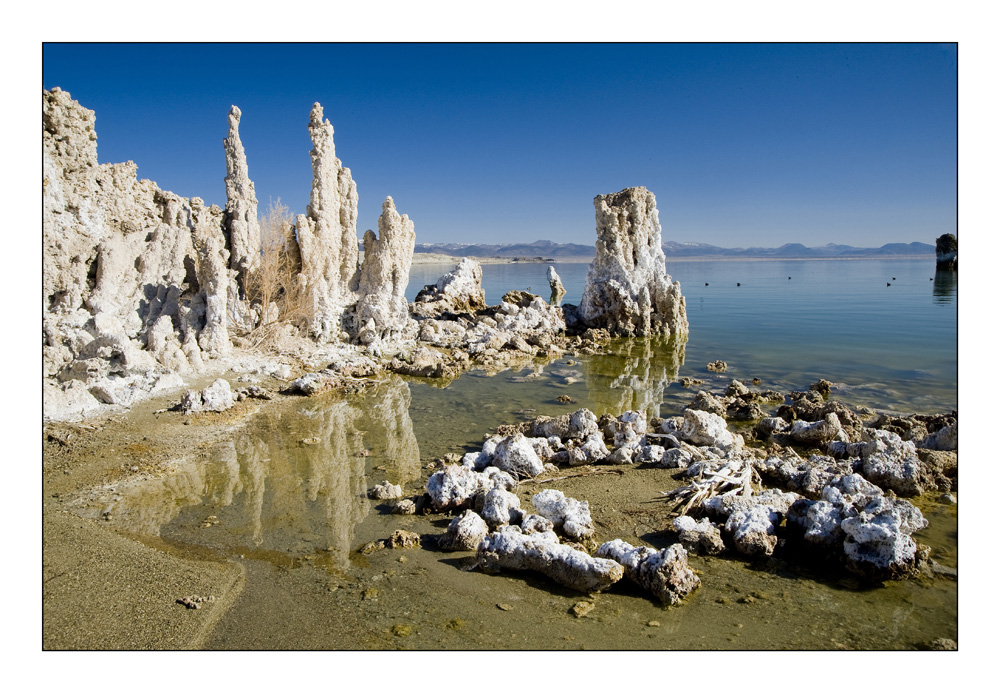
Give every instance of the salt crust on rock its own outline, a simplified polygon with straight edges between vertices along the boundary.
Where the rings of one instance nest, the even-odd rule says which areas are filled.
[[[642,187],[632,187],[613,194],[599,195],[594,200],[597,228],[596,256],[589,268],[578,312],[584,323],[591,327],[604,327],[616,335],[643,336],[657,334],[686,334],[688,330],[685,303],[678,282],[673,282],[666,272],[659,219],[654,194]]]
[[[520,507],[520,500],[518,496],[499,486],[486,492],[480,514],[492,531],[503,525],[519,524],[523,517],[523,512]]]
[[[679,543],[658,551],[645,546],[635,547],[620,539],[616,539],[600,545],[596,553],[598,557],[611,559],[623,565],[626,577],[652,593],[665,605],[672,605],[676,604],[700,585],[700,579],[689,567],[687,561],[687,550]]]
[[[691,516],[683,515],[673,519],[673,527],[678,534],[678,538],[688,551],[697,551],[711,555],[717,555],[726,549],[718,527],[710,522],[708,518],[703,518],[699,521],[695,521]]]
[[[470,312],[486,307],[485,294],[482,287],[482,268],[478,262],[469,258],[462,258],[455,268],[438,279],[436,284],[427,286],[416,295],[415,300],[410,306],[410,310],[416,315],[426,317],[437,315],[446,312]]]
[[[886,498],[878,487],[857,474],[849,474],[835,479],[823,489],[821,501],[802,499],[792,504],[787,516],[788,522],[801,528],[806,541],[825,547],[842,547],[849,569],[865,577],[881,579],[902,577],[914,570],[918,549],[910,535],[928,525],[920,510],[906,500]]]
[[[467,509],[463,513],[452,520],[448,526],[446,535],[439,539],[438,547],[444,550],[453,551],[471,551],[476,550],[479,544],[489,532],[489,528],[485,520],[471,509]]]
[[[590,513],[588,501],[581,501],[568,497],[561,491],[553,489],[546,489],[532,496],[532,503],[540,515],[550,520],[556,530],[561,530],[567,537],[576,540],[584,539],[593,535],[594,527]]]
[[[431,499],[432,506],[438,511],[463,508],[474,501],[477,494],[485,493],[496,487],[510,490],[516,487],[516,481],[510,475],[495,467],[488,468],[481,473],[464,466],[456,465],[447,465],[444,469],[431,475],[424,487]]]
[[[481,570],[488,573],[498,573],[503,570],[532,570],[543,574],[564,586],[585,593],[599,592],[606,589],[621,579],[625,571],[622,565],[613,560],[592,557],[585,553],[560,543],[554,532],[547,531],[524,534],[518,526],[508,526],[501,531],[490,534],[481,542],[477,550],[477,561]]]

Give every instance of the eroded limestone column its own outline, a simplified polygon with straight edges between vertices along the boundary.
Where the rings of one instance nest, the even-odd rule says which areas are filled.
[[[654,194],[643,187],[632,187],[613,194],[597,196],[594,200],[597,226],[596,256],[589,268],[581,303],[578,309],[579,315],[588,326],[608,328],[612,333],[626,336],[643,336],[655,334],[685,334],[688,330],[685,304],[678,282],[673,282],[666,272],[659,219]]]
[[[356,229],[357,213],[357,190],[349,169],[343,167],[335,154],[332,123],[323,118],[322,105],[315,103],[310,114],[309,131],[313,146],[310,153],[313,171],[313,182],[307,214],[296,216],[296,229],[302,264],[300,280],[309,300],[312,314],[305,319],[309,334],[319,341],[336,341],[341,337],[344,309],[357,301],[352,290],[357,281],[359,248]]]

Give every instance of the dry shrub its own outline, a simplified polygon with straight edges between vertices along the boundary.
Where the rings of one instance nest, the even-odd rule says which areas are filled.
[[[249,330],[245,336],[252,348],[266,347],[272,344],[285,325],[297,325],[311,317],[311,305],[301,288],[298,278],[301,271],[301,261],[290,211],[279,199],[271,203],[265,215],[259,218],[261,233],[261,253],[248,271],[245,284],[246,306],[249,310],[250,320]]]

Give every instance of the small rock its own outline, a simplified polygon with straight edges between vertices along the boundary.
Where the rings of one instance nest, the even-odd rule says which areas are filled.
[[[949,493],[945,493],[940,496],[938,500],[942,503],[948,505],[953,505],[957,504],[957,497],[953,494]]]
[[[404,530],[395,530],[391,536],[386,540],[385,544],[390,548],[404,548],[402,549],[417,548],[420,546],[420,535]]]
[[[649,627],[660,627],[660,622],[653,620],[647,622],[646,626]]]
[[[398,637],[405,637],[410,635],[412,631],[412,627],[408,625],[402,624],[395,624],[391,630],[393,634]]]
[[[373,487],[368,493],[369,497],[375,500],[392,500],[402,498],[402,486],[389,483],[388,481],[383,481]]]
[[[595,604],[593,602],[583,601],[579,601],[569,610],[576,618],[581,618],[587,615],[595,608]]]
[[[374,588],[366,588],[362,593],[362,600],[373,600],[377,598],[378,594],[378,590]]]
[[[512,606],[506,603],[497,603],[497,608],[504,611],[508,611],[512,610]]]
[[[728,366],[726,362],[719,360],[717,360],[706,365],[707,370],[721,373],[726,371]]]
[[[957,650],[957,644],[954,640],[946,638],[939,638],[926,644],[926,648],[930,650],[945,651],[952,651]]]

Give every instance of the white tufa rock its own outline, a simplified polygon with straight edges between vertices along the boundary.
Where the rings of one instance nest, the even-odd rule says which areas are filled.
[[[369,492],[369,497],[375,500],[391,500],[401,498],[403,494],[402,487],[386,480],[375,485]]]
[[[503,437],[496,445],[490,464],[516,477],[535,477],[544,471],[543,463],[537,454],[529,439],[522,434],[517,433],[513,435]]]
[[[552,300],[557,300],[566,294],[565,289],[558,274],[553,266],[550,265],[547,270],[547,280],[550,287]]]
[[[357,301],[351,286],[357,282],[359,249],[357,235],[357,189],[350,172],[335,155],[332,124],[323,118],[323,108],[318,102],[312,106],[308,128],[313,145],[311,152],[313,182],[307,213],[296,216],[296,231],[302,268],[299,280],[308,297],[312,314],[305,325],[310,335],[321,342],[339,341],[342,335],[344,310]]]
[[[444,469],[431,475],[424,488],[430,497],[433,508],[437,511],[463,508],[474,501],[476,496],[497,487],[510,490],[516,487],[516,481],[508,474],[494,467],[488,468],[481,473],[464,466],[456,465],[447,465]]]
[[[240,109],[233,104],[228,117],[229,127],[228,136],[223,142],[226,158],[227,174],[225,180],[227,201],[224,222],[231,249],[229,267],[236,272],[236,280],[241,292],[245,292],[245,282],[246,274],[258,257],[261,249],[261,232],[258,219],[258,202],[253,181],[249,177],[246,155],[239,133]]]
[[[550,489],[546,489],[532,496],[532,503],[540,515],[550,520],[553,524],[555,529],[560,530],[569,538],[575,540],[584,539],[593,535],[594,531],[593,521],[590,514],[588,501],[581,501],[568,497],[561,491]]]
[[[540,572],[562,585],[584,593],[598,592],[606,589],[621,579],[625,572],[623,566],[614,560],[591,557],[586,553],[559,543],[558,537],[550,530],[525,535],[518,526],[510,526],[501,531],[492,533],[481,542],[477,550],[477,561],[481,570],[488,573],[498,573],[503,570],[530,570]]]
[[[225,411],[233,406],[236,400],[227,380],[221,378],[216,380],[202,391],[187,391],[182,400],[182,408],[186,413],[207,411],[218,412]]]
[[[616,334],[632,336],[644,336],[656,334],[686,334],[688,330],[685,303],[678,282],[673,282],[666,272],[659,219],[654,194],[642,187],[632,187],[613,194],[597,196],[594,200],[597,224],[596,256],[589,268],[578,314],[589,327],[603,327]]]
[[[645,546],[635,547],[619,539],[603,543],[596,552],[597,557],[611,559],[621,564],[625,569],[625,575],[632,581],[651,592],[665,605],[675,605],[700,585],[700,579],[689,567],[687,561],[687,550],[679,543],[658,551]]]
[[[482,285],[482,268],[478,262],[469,258],[462,258],[455,268],[438,279],[436,284],[427,286],[419,292],[409,309],[416,315],[426,317],[438,315],[444,312],[470,312],[486,307],[485,295]]]
[[[223,230],[223,210],[216,206],[206,207],[200,198],[183,198],[158,188],[153,181],[138,180],[135,163],[98,164],[93,112],[74,101],[69,94],[57,88],[43,92],[43,374],[50,379],[44,402],[45,418],[64,418],[93,408],[81,395],[80,384],[94,391],[95,400],[127,405],[150,395],[167,374],[203,369],[204,359],[225,356],[231,351],[227,323],[228,288],[234,273],[228,269],[230,253]]]
[[[920,461],[916,454],[916,448],[913,442],[903,440],[895,433],[878,429],[872,430],[867,429],[861,434],[865,440],[859,447],[862,464],[862,472],[865,478],[884,488],[891,489],[901,496],[914,496],[923,493],[924,489],[919,479],[921,468]]]
[[[738,450],[743,447],[743,439],[741,435],[728,432],[726,421],[720,416],[699,410],[685,409],[682,427],[678,433],[683,440],[698,446],[704,446],[717,447],[724,450]]]
[[[485,520],[492,531],[503,525],[518,524],[522,521],[523,513],[520,507],[520,500],[518,496],[498,486],[488,491],[485,495],[480,515]]]
[[[461,515],[454,518],[448,526],[446,535],[440,538],[438,544],[439,548],[450,551],[474,551],[489,532],[489,528],[485,520],[472,510],[467,508]]]
[[[400,216],[396,210],[391,197],[386,197],[378,223],[379,234],[377,238],[370,230],[364,234],[364,258],[361,264],[358,291],[361,297],[356,308],[354,331],[359,342],[365,344],[395,338],[409,332],[411,337],[416,334],[416,326],[409,314],[405,293],[407,287],[415,242],[414,224],[405,214]]]

